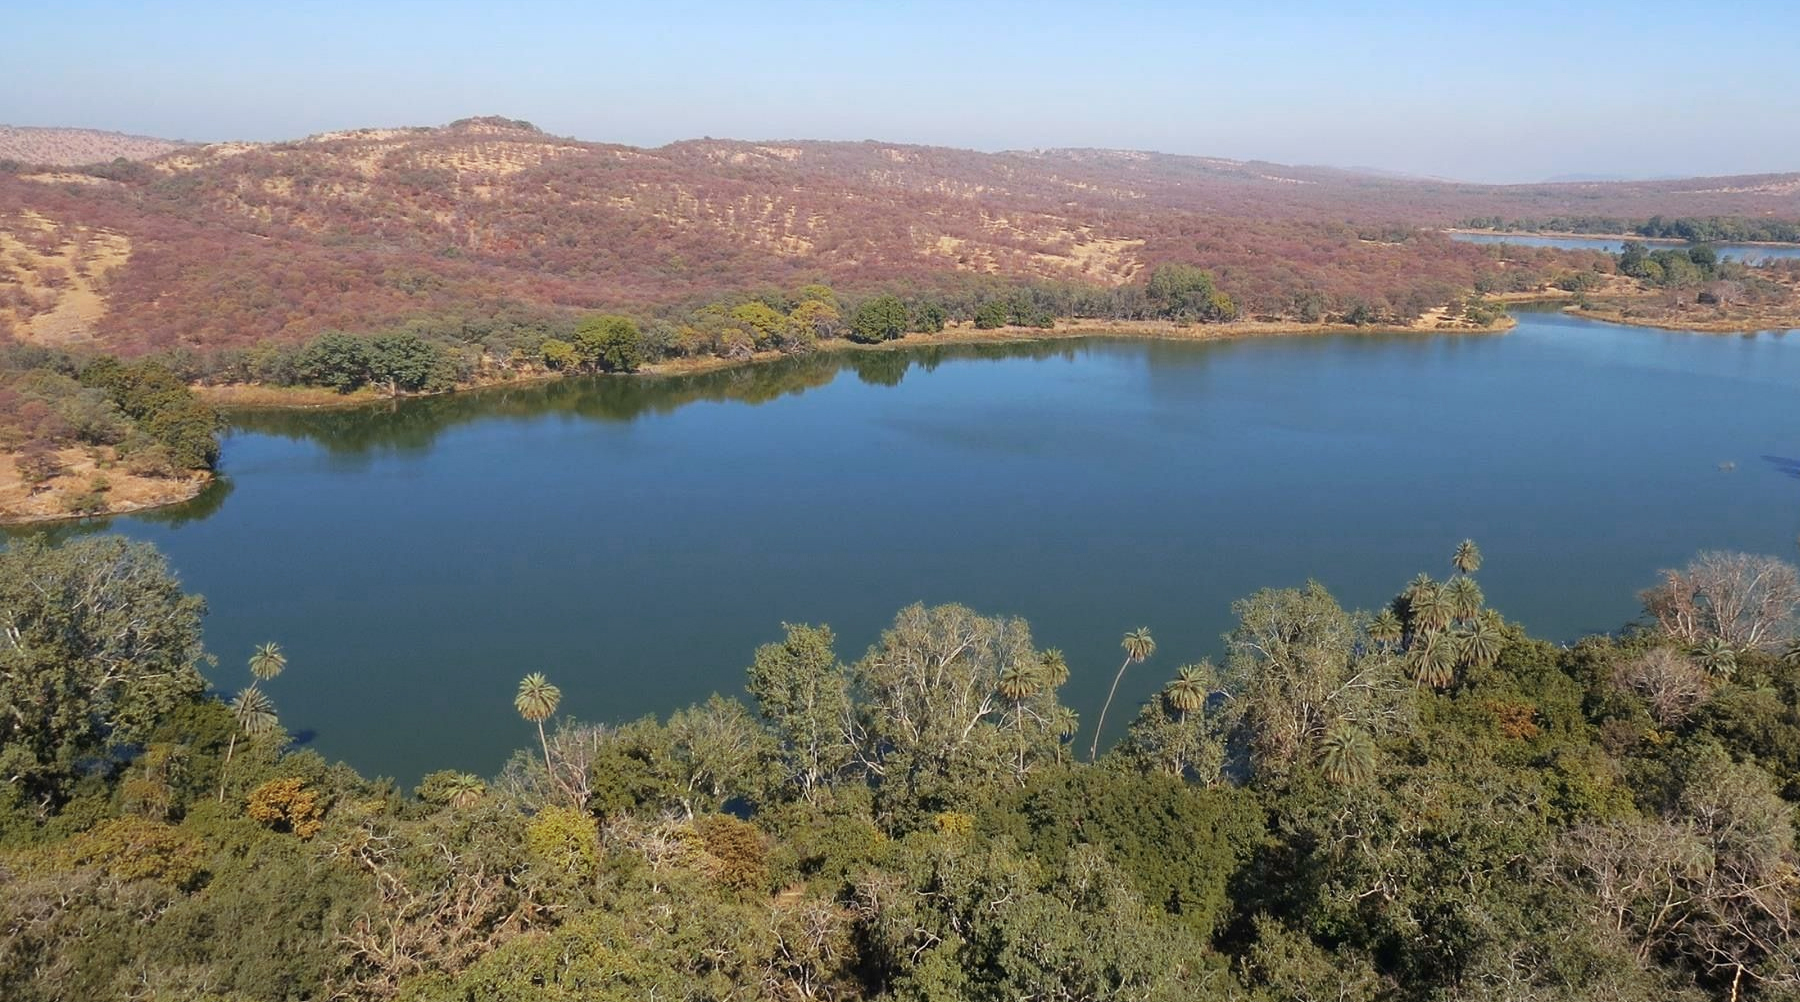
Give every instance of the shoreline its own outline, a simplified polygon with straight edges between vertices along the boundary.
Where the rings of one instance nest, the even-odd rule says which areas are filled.
[[[1181,324],[1165,321],[1117,321],[1099,320],[1059,321],[1051,329],[1011,326],[981,330],[968,323],[950,325],[936,333],[910,333],[889,341],[868,344],[837,338],[818,345],[812,353],[903,350],[941,345],[1032,342],[1106,336],[1158,340],[1210,341],[1273,336],[1331,336],[1369,334],[1455,335],[1504,333],[1517,324],[1510,316],[1484,327],[1461,322],[1445,323],[1438,309],[1411,326],[1242,320],[1216,324]],[[592,374],[532,371],[479,381],[439,391],[391,396],[365,388],[346,395],[321,387],[281,387],[252,384],[195,385],[194,391],[221,411],[318,410],[348,408],[536,383]],[[672,359],[646,365],[627,375],[669,377],[701,374],[797,357],[781,351],[761,351],[742,358],[702,357]]]
[[[1649,244],[1669,244],[1679,246],[1698,246],[1694,242],[1680,238],[1660,237],[1650,237],[1626,233],[1580,233],[1569,231],[1514,230],[1510,231],[1456,227],[1446,227],[1439,231],[1448,234],[1463,234],[1502,237],[1512,236],[1569,239],[1584,239],[1618,241],[1633,241]],[[1800,248],[1800,243],[1776,241],[1722,240],[1701,243],[1720,245],[1785,248]],[[1599,248],[1549,248],[1571,250],[1599,250]]]
[[[174,479],[162,480],[121,475],[107,495],[128,494],[136,495],[105,506],[99,510],[77,513],[58,510],[44,510],[42,505],[0,510],[0,529],[50,525],[139,513],[187,503],[198,497],[217,481],[216,473],[207,472]],[[61,491],[41,491],[25,495],[24,501],[40,500],[51,503],[63,495]]]
[[[1596,322],[1681,333],[1712,334],[1744,334],[1776,333],[1800,330],[1800,320],[1756,322],[1745,320],[1689,320],[1681,322],[1648,317],[1629,317],[1613,310],[1584,310],[1577,304],[1570,302],[1561,309],[1562,313]],[[1537,302],[1549,303],[1562,302],[1557,299],[1544,299]]]
[[[937,333],[905,335],[890,341],[867,344],[838,339],[822,343],[815,352],[898,351],[942,345],[1022,343],[1102,337],[1179,341],[1215,341],[1257,337],[1380,334],[1450,335],[1503,333],[1516,326],[1516,320],[1508,315],[1485,327],[1446,319],[1442,308],[1430,312],[1410,326],[1244,320],[1218,324],[1181,324],[1165,321],[1063,321],[1050,328],[1006,327],[981,330],[968,323],[952,325]],[[565,378],[570,374],[552,371],[516,373],[507,378],[484,380],[438,392],[391,396],[366,388],[347,394],[320,387],[279,387],[256,384],[195,385],[196,394],[223,412],[351,409],[395,401],[526,385]],[[179,490],[131,500],[80,515],[57,511],[0,509],[0,525],[19,526],[112,517],[181,504],[193,500],[215,480],[215,474],[183,481]],[[795,357],[776,350],[733,359],[715,357],[674,359],[645,366],[630,375],[666,378],[702,374]],[[61,497],[40,491],[25,497]]]
[[[1486,326],[1446,320],[1440,308],[1409,326],[1246,320],[1217,324],[1178,324],[1166,321],[1059,320],[1052,328],[1005,327],[979,330],[969,323],[948,326],[941,332],[908,334],[894,340],[869,344],[840,339],[822,343],[816,352],[899,351],[936,346],[1036,342],[1104,338],[1207,342],[1263,337],[1386,335],[1486,335],[1504,333],[1516,327],[1518,320],[1509,314]],[[349,409],[396,401],[532,384],[567,378],[567,372],[518,372],[507,378],[485,380],[434,393],[389,396],[368,388],[345,394],[319,387],[276,387],[257,384],[199,385],[193,388],[201,397],[224,412]],[[1615,311],[1583,311],[1574,306],[1575,294],[1555,289],[1492,295],[1489,300],[1510,305],[1561,305],[1561,312],[1596,322],[1654,329],[1708,333],[1750,333],[1800,328],[1800,317],[1785,326],[1779,322],[1626,317]],[[31,526],[124,515],[191,502],[216,480],[216,473],[176,481],[179,487],[84,514],[10,509],[0,511],[0,527]],[[647,365],[629,375],[660,377],[698,375],[795,357],[780,351],[764,351],[742,358],[682,358]]]
[[[1665,317],[1624,315],[1631,302],[1654,303],[1661,298],[1655,290],[1616,291],[1594,301],[1600,309],[1581,309],[1577,294],[1557,289],[1537,291],[1502,294],[1491,298],[1509,305],[1557,305],[1562,313],[1595,322],[1681,333],[1714,334],[1751,334],[1800,330],[1800,316],[1778,314],[1760,317],[1711,318],[1676,316]]]

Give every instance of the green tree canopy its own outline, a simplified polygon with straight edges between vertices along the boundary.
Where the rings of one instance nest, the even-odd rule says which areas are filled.
[[[853,340],[863,343],[877,343],[902,337],[908,328],[909,318],[907,307],[897,296],[883,294],[865,302],[855,311],[849,335]]]
[[[646,360],[642,335],[636,323],[627,317],[616,315],[595,315],[584,319],[576,328],[571,343],[577,357],[584,366],[594,370],[612,372],[633,372]]]
[[[205,690],[200,672],[202,599],[184,594],[164,560],[152,546],[115,537],[94,537],[52,547],[33,540],[16,541],[0,552],[0,773],[16,779],[5,788],[16,794],[62,796],[87,767],[115,765],[125,747],[146,740],[164,717]]]
[[[1166,263],[1155,267],[1146,285],[1146,295],[1159,316],[1166,319],[1189,321],[1221,321],[1236,318],[1237,308],[1231,299],[1218,290],[1211,272],[1193,266],[1177,263]]]

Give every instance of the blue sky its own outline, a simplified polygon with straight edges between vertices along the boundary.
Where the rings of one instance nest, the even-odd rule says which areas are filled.
[[[286,138],[361,125],[437,124],[475,113],[525,118],[556,134],[649,146],[687,137],[876,139],[989,149],[1099,146],[1387,169],[1476,180],[1520,181],[1575,174],[1643,176],[1800,170],[1800,100],[1787,53],[1800,34],[1800,4],[1751,0],[1719,2],[1455,3],[1144,2],[936,3],[632,3],[292,0],[286,3],[99,2],[13,3],[6,16],[0,123],[81,126],[197,140]]]

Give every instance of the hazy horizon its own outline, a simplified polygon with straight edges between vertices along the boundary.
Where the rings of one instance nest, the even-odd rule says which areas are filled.
[[[1414,1],[1341,7],[1277,3],[1255,11],[1190,9],[1140,0],[1101,8],[1066,3],[848,5],[788,2],[753,11],[711,2],[669,3],[653,11],[539,2],[498,9],[466,2],[357,4],[328,0],[300,9],[250,9],[197,0],[137,6],[81,2],[16,12],[12,20],[13,86],[0,96],[0,121],[11,125],[88,128],[195,141],[284,140],[341,129],[439,124],[484,113],[527,119],[554,135],[648,147],[694,138],[873,140],[985,150],[1100,147],[1363,169],[1481,182],[1530,182],[1569,177],[1642,178],[1800,171],[1800,98],[1771,88],[1740,53],[1745,38],[1788,37],[1800,23],[1796,12],[1763,0],[1735,5],[1727,33],[1707,10],[1600,2],[1576,11],[1546,4],[1468,5],[1448,12]]]

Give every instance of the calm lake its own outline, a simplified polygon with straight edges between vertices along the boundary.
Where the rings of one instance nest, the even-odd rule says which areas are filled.
[[[244,661],[257,641],[281,641],[292,667],[269,687],[287,725],[324,754],[409,783],[435,767],[490,773],[535,737],[510,706],[518,677],[541,669],[563,688],[565,713],[609,722],[668,711],[717,691],[737,695],[754,646],[780,637],[783,621],[832,624],[845,659],[858,657],[896,610],[912,601],[955,602],[1030,619],[1039,645],[1063,647],[1075,672],[1064,696],[1090,723],[1119,660],[1120,634],[1147,625],[1160,643],[1155,658],[1129,672],[1111,719],[1121,725],[1179,664],[1218,652],[1234,598],[1318,577],[1348,606],[1374,608],[1422,569],[1442,576],[1458,540],[1475,537],[1488,559],[1479,577],[1493,605],[1541,635],[1563,640],[1617,628],[1637,615],[1636,591],[1701,548],[1731,548],[1793,556],[1800,516],[1800,334],[1699,335],[1607,326],[1550,313],[1526,313],[1513,333],[1487,336],[1371,335],[1193,343],[1108,340],[830,355],[689,378],[601,377],[335,412],[245,416],[224,444],[225,485],[187,507],[107,525],[162,547],[189,586],[208,596],[215,681],[229,691],[249,681]]]
[[[1450,233],[1452,239],[1475,243],[1546,247],[1574,250],[1595,250],[1616,254],[1621,250],[1623,241],[1606,237],[1550,236],[1504,233]],[[1800,258],[1800,246],[1717,243],[1711,245],[1721,257],[1729,257],[1748,264],[1756,264],[1778,259]],[[1679,249],[1690,245],[1675,241],[1643,240],[1644,245],[1651,250],[1670,248]]]

